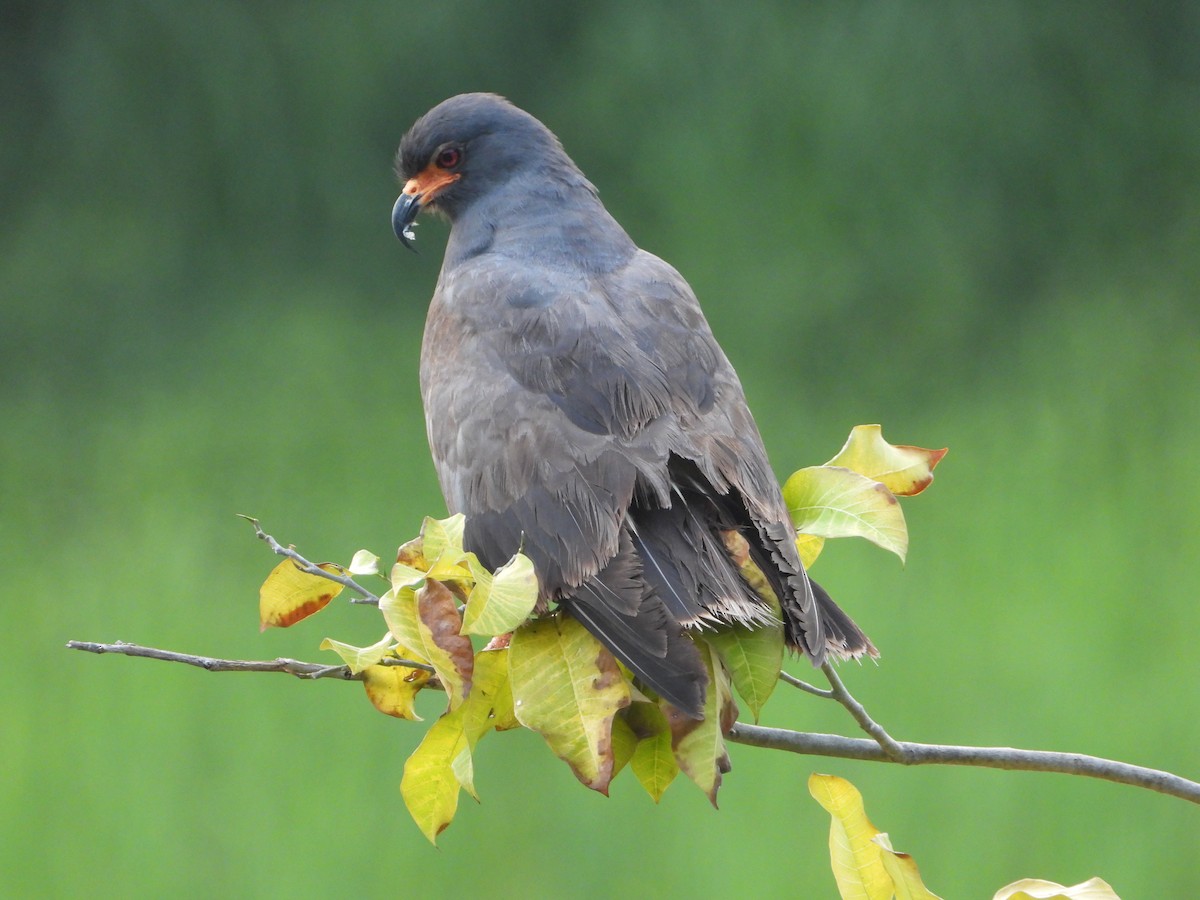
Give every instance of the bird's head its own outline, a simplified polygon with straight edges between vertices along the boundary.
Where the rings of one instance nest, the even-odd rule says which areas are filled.
[[[451,222],[477,199],[523,172],[550,162],[571,164],[554,135],[538,120],[498,95],[485,93],[462,94],[446,100],[418,119],[403,137],[396,158],[396,173],[405,186],[393,209],[392,222],[396,235],[406,247],[412,249],[412,226],[421,210],[433,210],[446,216]]]

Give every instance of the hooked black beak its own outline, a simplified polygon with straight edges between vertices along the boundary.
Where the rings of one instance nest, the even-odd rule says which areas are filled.
[[[414,223],[421,209],[421,194],[401,194],[394,205],[392,213],[392,226],[397,237],[406,248],[415,252],[414,242],[415,240]]]

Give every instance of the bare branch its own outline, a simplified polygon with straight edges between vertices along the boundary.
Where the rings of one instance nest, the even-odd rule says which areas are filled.
[[[342,585],[360,595],[358,598],[351,598],[349,603],[379,606],[380,598],[365,588],[348,575],[326,570],[308,560],[297,552],[293,547],[285,547],[262,529],[257,519],[249,516],[239,515],[254,527],[257,537],[266,542],[273,552],[293,560],[299,569],[307,574],[327,579]]]
[[[961,765],[1013,770],[1053,772],[1090,777],[1149,789],[1200,804],[1200,784],[1167,772],[1082,754],[995,747],[979,747],[897,742],[876,724],[833,673],[829,695],[845,705],[874,739],[849,738],[836,735],[800,732],[738,723],[726,734],[729,740],[741,744],[808,755],[896,763],[904,765]],[[283,672],[307,680],[330,677],[348,681],[364,679],[344,665],[331,666],[283,658],[267,661],[228,660],[186,654],[122,642],[106,643],[69,641],[67,648],[100,654],[111,653],[182,663],[210,671]],[[433,667],[412,660],[384,659],[382,665],[399,665],[431,671]],[[434,678],[426,686],[440,687]],[[874,736],[873,727],[885,740]]]
[[[737,723],[726,736],[732,741],[750,746],[789,751],[800,754],[915,765],[933,764],[974,766],[1011,770],[1051,772],[1084,776],[1141,787],[1200,804],[1200,784],[1167,772],[1082,754],[997,747],[979,747],[896,742],[902,755],[898,758],[890,755],[874,740],[849,738],[836,735],[796,732],[788,730]]]
[[[336,678],[349,681],[364,680],[362,673],[353,673],[348,666],[311,663],[284,658],[264,661],[219,659],[175,652],[119,641],[111,644],[79,641],[68,641],[67,648],[99,654],[111,653],[187,664],[215,672],[283,672],[303,679]],[[391,665],[419,669],[433,673],[435,668],[424,663],[404,659],[388,658],[380,661],[380,665]],[[426,687],[440,687],[432,681]]]
[[[902,746],[888,734],[886,730],[872,719],[862,704],[858,702],[844,685],[831,663],[827,662],[821,668],[830,683],[832,696],[848,710],[863,730],[869,734],[891,759],[903,762],[905,752]]]

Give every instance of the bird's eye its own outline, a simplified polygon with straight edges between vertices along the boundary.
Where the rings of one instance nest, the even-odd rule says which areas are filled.
[[[453,169],[460,163],[462,154],[458,148],[452,147],[448,147],[439,151],[435,159],[436,164],[439,168],[446,169]]]

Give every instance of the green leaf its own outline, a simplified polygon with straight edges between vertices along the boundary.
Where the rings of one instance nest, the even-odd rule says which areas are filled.
[[[723,773],[729,771],[730,763],[723,734],[732,726],[738,712],[733,701],[728,676],[716,651],[701,640],[697,645],[709,673],[709,683],[705,701],[703,720],[693,720],[669,705],[664,709],[671,730],[674,755],[679,767],[709,798],[714,808]]]
[[[666,718],[657,704],[645,702],[633,702],[625,713],[624,718],[639,739],[631,761],[631,769],[642,786],[657,804],[666,790],[678,775],[679,769],[672,746],[672,734]]]
[[[805,468],[794,473],[785,484],[783,493],[797,530],[803,533],[828,538],[860,536],[904,559],[907,551],[908,539],[905,521],[897,499],[884,485],[844,468],[818,466]]]
[[[481,565],[472,553],[467,555],[467,563],[475,584],[467,603],[463,621],[464,633],[492,636],[511,632],[530,617],[538,598],[538,582],[532,561],[519,553],[493,574]]]
[[[894,889],[893,882],[883,865],[882,848],[871,840],[880,833],[867,818],[861,794],[850,782],[837,776],[812,774],[808,784],[810,793],[831,816],[829,844],[833,873],[843,900],[892,900]]]
[[[753,629],[742,625],[723,626],[704,634],[704,639],[716,648],[728,669],[734,686],[751,711],[755,722],[759,721],[760,712],[778,683],[784,653],[784,632],[782,626],[761,626]]]
[[[524,725],[541,734],[554,753],[569,764],[580,782],[606,795],[613,775],[612,721],[617,712],[630,703],[630,688],[613,657],[582,625],[569,616],[558,615],[529,622],[513,632],[509,653],[510,671],[516,718]]]

